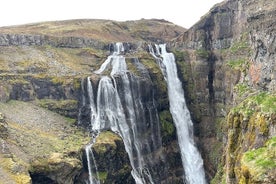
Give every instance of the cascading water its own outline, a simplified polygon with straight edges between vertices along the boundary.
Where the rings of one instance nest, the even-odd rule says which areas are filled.
[[[156,173],[152,172],[159,169],[153,168],[152,163],[155,159],[154,152],[162,146],[160,135],[159,121],[153,98],[149,98],[146,103],[142,101],[140,82],[134,75],[128,72],[125,57],[121,54],[125,51],[122,43],[116,43],[114,51],[101,66],[99,70],[98,70],[93,73],[100,75],[106,70],[111,69],[110,76],[102,76],[98,84],[98,89],[95,97],[95,102],[90,78],[87,78],[87,89],[89,105],[91,110],[91,131],[97,134],[105,130],[110,130],[118,134],[122,139],[124,143],[125,149],[128,155],[132,169],[131,173],[134,179],[137,184],[151,184],[156,182],[159,183],[160,179],[152,176]],[[138,66],[142,68],[141,64],[136,59],[135,61]],[[162,153],[158,153],[158,157],[162,157]]]
[[[97,133],[93,132],[93,138],[92,143],[86,146],[85,150],[87,161],[88,170],[89,178],[89,184],[100,184],[97,166],[94,156],[93,152],[92,147],[95,141],[96,134]],[[94,122],[96,117],[96,110],[94,101],[94,97],[93,88],[91,82],[90,77],[87,77],[87,87],[88,99],[90,110],[90,122]],[[82,106],[84,106],[84,102],[82,102]],[[83,99],[85,98],[83,97],[82,97]],[[93,169],[92,167],[93,165]]]
[[[92,149],[93,144],[92,143],[88,145],[87,145],[85,149],[87,161],[88,170],[89,178],[89,184],[100,184],[99,179],[98,171],[94,155]],[[92,166],[94,166],[94,168],[93,170]],[[94,169],[94,172],[93,171]]]
[[[190,115],[189,111],[187,108],[184,96],[184,92],[180,81],[177,75],[177,70],[173,53],[167,53],[165,43],[159,46],[157,44],[155,53],[153,49],[150,45],[150,52],[157,60],[159,64],[165,79],[167,83],[169,100],[170,106],[170,111],[172,115],[177,131],[178,142],[181,152],[182,163],[184,168],[185,174],[185,179],[186,183],[193,184],[204,184],[206,183],[204,170],[203,165],[203,161],[200,154],[195,146],[193,138],[193,126]]]

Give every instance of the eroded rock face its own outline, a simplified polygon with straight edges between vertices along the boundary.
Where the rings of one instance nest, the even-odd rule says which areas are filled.
[[[79,159],[71,153],[73,155],[67,155],[60,153],[54,153],[50,155],[50,156],[46,161],[40,160],[35,160],[31,163],[32,167],[31,172],[30,170],[30,175],[32,179],[32,183],[55,183],[59,184],[66,183],[71,184],[75,183],[75,179],[79,174],[81,171],[82,165],[80,159]],[[45,164],[41,163],[45,162]]]
[[[0,46],[39,46],[48,45],[56,47],[78,48],[91,47],[103,50],[108,50],[108,46],[104,43],[97,40],[87,38],[77,37],[59,37],[61,38],[50,36],[44,35],[40,35],[10,34],[0,34]]]
[[[247,0],[240,1],[236,0],[229,0],[221,3],[212,8],[209,13],[202,17],[200,21],[182,35],[170,43],[171,50],[175,53],[184,83],[184,87],[192,115],[195,121],[195,132],[199,139],[198,143],[202,151],[208,176],[212,178],[216,172],[219,161],[218,157],[222,154],[222,147],[229,141],[232,130],[225,126],[225,118],[232,107],[234,107],[246,98],[254,93],[267,92],[275,94],[275,22],[274,18],[276,14],[275,9],[275,3],[271,0],[267,1]],[[256,139],[260,146],[265,144],[263,139],[258,135]],[[237,175],[227,182],[240,182],[241,180]],[[275,125],[266,119],[266,121],[270,130]],[[235,136],[246,134],[243,130],[242,134],[234,133]],[[240,164],[240,160],[236,160],[234,164]],[[224,171],[228,175],[228,171]],[[230,150],[225,150],[226,153]]]
[[[98,173],[101,183],[130,183],[136,183],[131,175],[131,168],[128,156],[125,150],[124,145],[122,140],[119,136],[114,133],[107,131],[101,133],[96,139],[96,141],[92,148],[93,153],[94,155]],[[88,182],[88,178],[83,178],[88,175],[88,170],[86,154],[84,153],[83,157],[83,161],[84,169],[80,176],[79,180],[85,181],[86,179]],[[96,171],[93,169],[94,173]]]
[[[122,133],[125,139],[126,150],[130,149],[133,154],[129,152],[129,156],[132,162],[133,170],[141,172],[141,177],[145,173],[151,177],[155,183],[165,183],[169,182],[182,183],[183,169],[181,162],[179,149],[177,145],[175,128],[170,114],[168,110],[168,98],[166,92],[166,85],[158,65],[148,52],[139,52],[149,58],[143,58],[139,61],[134,54],[126,63],[129,68],[129,72],[112,76],[116,92],[118,92],[118,96],[114,95],[111,100],[109,95],[103,96],[106,98],[98,98],[107,91],[101,85],[101,79],[106,79],[107,77],[103,78],[99,78],[92,76],[84,80],[82,88],[83,89],[81,113],[80,114],[80,125],[85,126],[89,132],[96,122],[91,122],[91,100],[88,93],[92,91],[88,89],[88,83],[92,82],[94,99],[97,107],[97,113],[102,112],[102,114],[108,113],[112,114],[114,119],[111,124],[118,121],[122,124],[126,121],[127,125],[125,125],[124,130],[127,133]],[[98,169],[101,167],[102,172],[106,172],[108,176],[116,178],[118,176],[113,175],[113,166],[109,166],[111,170],[107,169],[105,160],[115,154],[112,150],[107,153],[98,154],[96,149],[106,149],[104,144],[99,145],[95,144],[93,147],[95,151],[96,162],[100,162]],[[122,127],[119,125],[109,125],[109,118],[101,119],[103,130],[110,130],[112,126]],[[124,111],[116,111],[111,104],[107,104],[106,102],[120,103]],[[136,115],[129,114],[128,109],[134,108],[131,112]],[[130,101],[134,103],[133,108],[129,103]],[[123,112],[125,119],[116,117],[121,117]],[[151,66],[149,71],[145,65]],[[130,147],[137,143],[138,147]],[[161,81],[154,80],[157,76]],[[132,179],[125,182],[133,183]],[[114,90],[109,85],[109,91]],[[119,172],[120,177],[126,177]],[[120,165],[120,158],[118,163],[114,165]],[[128,80],[128,86],[126,86],[126,80]],[[144,165],[139,164],[139,160]],[[128,95],[129,99],[124,98]],[[113,97],[117,99],[112,101]],[[105,112],[105,107],[108,111]]]

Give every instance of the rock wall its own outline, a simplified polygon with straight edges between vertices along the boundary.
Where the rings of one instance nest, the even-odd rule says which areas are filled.
[[[255,146],[243,150],[238,148],[250,145],[245,138],[241,138],[248,134],[256,137],[255,141],[259,143],[254,149],[264,146],[267,139],[275,136],[275,132],[273,131],[274,121],[268,120],[275,115],[275,109],[267,115],[269,118],[264,120],[270,133],[266,135],[259,136],[259,133],[250,131],[247,129],[239,129],[238,132],[229,127],[226,122],[234,123],[233,118],[226,120],[227,115],[235,107],[243,101],[257,94],[268,93],[272,99],[275,95],[275,23],[273,19],[275,15],[275,3],[267,1],[228,0],[216,5],[191,28],[181,36],[173,40],[169,45],[170,49],[175,53],[177,60],[178,66],[181,71],[180,75],[184,82],[184,87],[190,110],[195,122],[195,134],[199,139],[198,144],[203,154],[205,165],[209,178],[213,178],[216,173],[222,177],[224,173],[228,177],[219,181],[215,177],[214,183],[219,183],[223,181],[229,183],[238,183],[244,181],[239,175],[240,170],[231,174],[229,169],[241,164],[241,158],[246,152]],[[231,151],[231,143],[234,135],[234,144],[239,150]],[[256,182],[249,178],[254,176],[247,176],[247,181]],[[250,119],[256,119],[256,115],[251,114]],[[258,112],[257,104],[253,109]],[[238,137],[244,141],[238,141]],[[262,182],[273,182],[272,180]],[[254,127],[258,125],[251,125]],[[223,154],[222,158],[219,156]]]
[[[0,34],[0,46],[38,46],[49,45],[55,47],[79,48],[90,47],[103,50],[108,50],[108,45],[103,42],[96,40],[88,38],[78,37],[56,37],[45,35],[36,35],[16,34]]]
[[[135,101],[134,106],[133,113],[135,113],[135,118],[128,114],[128,102],[125,101],[125,88],[123,79],[119,74],[113,76],[114,82],[120,98],[120,102],[124,109],[127,123],[131,130],[129,134],[130,134],[131,139],[138,139],[133,141],[139,144],[139,148],[141,155],[134,154],[134,163],[138,163],[136,161],[140,156],[145,161],[144,166],[146,170],[143,169],[141,172],[149,172],[155,183],[166,183],[170,182],[177,183],[182,183],[183,170],[180,155],[179,148],[176,141],[176,133],[170,113],[168,109],[168,100],[166,84],[158,65],[153,57],[148,52],[141,50],[124,51],[127,56],[126,61],[129,70],[125,76],[129,79],[130,94],[131,100]],[[83,105],[80,111],[80,125],[86,127],[87,130],[91,130],[91,112],[87,88],[87,80],[83,80],[82,86],[83,92]],[[98,96],[101,91],[98,90],[100,77],[98,75],[92,74],[91,76],[94,96]],[[102,163],[111,154],[98,154],[96,160],[98,160]],[[107,173],[108,175],[112,173],[110,169],[102,167],[102,171]],[[132,122],[136,122],[136,129],[132,130]],[[132,148],[135,154],[137,148]],[[134,56],[140,56],[139,60]],[[136,135],[132,137],[132,132]],[[107,178],[108,182],[111,178]],[[137,105],[136,101],[140,102]],[[102,106],[97,106],[98,108]]]

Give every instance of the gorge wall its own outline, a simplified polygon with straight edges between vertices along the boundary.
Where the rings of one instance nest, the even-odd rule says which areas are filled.
[[[275,5],[272,1],[265,1],[229,0],[216,5],[191,28],[180,36],[171,42],[171,50],[175,52],[179,64],[179,68],[183,71],[181,75],[186,84],[187,97],[190,101],[190,108],[196,124],[196,131],[199,138],[198,144],[202,150],[206,162],[207,170],[211,177],[218,172],[212,183],[271,183],[275,182],[272,176],[275,175],[275,147],[269,147],[275,140],[275,48]]]

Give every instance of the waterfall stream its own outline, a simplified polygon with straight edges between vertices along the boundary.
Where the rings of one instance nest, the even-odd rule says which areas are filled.
[[[83,100],[81,105],[90,110],[90,117],[89,121],[93,138],[93,142],[86,147],[86,152],[89,174],[89,184],[101,184],[97,172],[97,165],[93,155],[92,147],[96,137],[103,131],[110,130],[118,135],[122,138],[132,169],[131,173],[136,183],[137,184],[148,184],[161,183],[161,175],[164,179],[168,171],[164,164],[162,169],[160,164],[166,162],[162,155],[162,145],[160,131],[160,124],[152,90],[152,82],[149,74],[143,64],[139,62],[138,58],[132,58],[131,62],[142,72],[143,77],[138,77],[128,71],[126,60],[124,53],[124,47],[122,43],[115,43],[113,52],[104,62],[98,70],[94,72],[101,78],[98,83],[93,84],[91,78],[87,76],[86,89],[82,85],[82,90],[86,90],[85,103]],[[189,112],[186,106],[182,84],[178,78],[176,66],[173,54],[167,53],[165,45],[156,46],[155,50],[150,46],[150,52],[155,58],[159,65],[167,83],[170,109],[177,132],[178,141],[181,153],[182,164],[185,172],[184,183],[195,184],[206,184],[202,158],[194,144],[193,135],[193,126]],[[98,85],[94,87],[97,91],[93,91],[93,85]]]
[[[156,45],[155,44],[156,50],[155,52],[150,45],[150,52],[157,60],[165,79],[167,83],[168,92],[170,107],[170,111],[172,115],[174,123],[176,127],[177,131],[178,141],[181,152],[182,163],[184,168],[185,174],[185,179],[186,183],[193,184],[204,184],[206,183],[204,170],[203,165],[203,161],[200,154],[197,149],[194,143],[193,136],[193,124],[191,120],[190,113],[187,107],[185,102],[184,93],[181,82],[177,75],[177,70],[175,62],[174,55],[166,51],[166,44]]]
[[[89,184],[100,184],[98,172],[96,161],[92,150],[93,143],[92,143],[88,145],[87,145],[85,149],[86,156],[87,160],[88,171],[89,177]],[[92,167],[93,165],[94,169]]]
[[[117,43],[114,46],[114,51],[105,61],[101,66],[99,70],[93,72],[101,76],[97,89],[96,96],[94,97],[93,87],[91,83],[91,79],[87,77],[87,89],[89,105],[91,112],[91,131],[98,135],[101,131],[110,130],[118,134],[122,139],[124,143],[125,149],[128,155],[132,169],[131,173],[134,179],[137,184],[148,184],[159,183],[160,179],[156,177],[153,180],[153,170],[159,170],[153,168],[152,164],[154,160],[162,156],[162,154],[158,153],[158,157],[153,156],[154,152],[162,146],[159,125],[159,121],[156,108],[154,103],[154,99],[149,97],[149,102],[142,102],[140,82],[136,77],[127,70],[127,65],[123,54],[124,50],[124,47],[122,43]],[[134,61],[140,68],[144,68],[136,57]],[[102,73],[108,70],[111,70],[110,75],[105,75]],[[91,165],[90,156],[88,161]],[[148,134],[145,134],[149,131],[152,131]],[[87,150],[87,157],[89,154]]]

